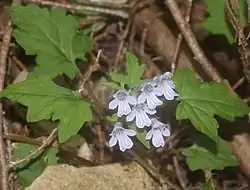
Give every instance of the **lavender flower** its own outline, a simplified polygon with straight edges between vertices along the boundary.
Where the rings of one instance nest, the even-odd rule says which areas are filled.
[[[124,115],[128,115],[131,111],[129,104],[134,105],[136,105],[137,101],[136,98],[128,95],[130,93],[124,89],[118,91],[113,95],[114,99],[109,103],[109,109],[116,109],[118,106],[118,111],[117,116],[120,117]]]
[[[170,130],[167,128],[170,128],[169,124],[165,124],[154,118],[155,119],[151,119],[152,123],[151,126],[152,126],[151,130],[147,133],[146,138],[148,140],[152,139],[152,144],[156,147],[163,147],[165,143],[164,140],[163,136],[168,137],[166,136],[170,136]]]
[[[169,100],[173,100],[175,96],[179,96],[177,95],[179,94],[174,91],[175,87],[175,85],[173,81],[171,80],[172,74],[169,72],[167,72],[160,76],[156,76],[153,80],[153,81],[157,86],[157,91],[161,93],[161,95],[164,95],[165,99]]]
[[[148,82],[143,85],[142,86],[141,91],[143,92],[139,95],[138,99],[138,103],[142,103],[147,102],[148,107],[151,109],[155,109],[156,107],[157,106],[162,104],[163,102],[157,98],[157,95],[160,96],[162,95],[161,91],[155,88],[155,83],[151,82]]]
[[[147,103],[138,103],[138,104],[134,106],[131,112],[126,118],[127,121],[131,121],[135,119],[133,118],[136,118],[136,126],[139,128],[143,128],[145,126],[149,126],[151,125],[151,121],[148,115],[146,114],[150,114],[151,115],[156,113],[156,110],[150,110],[146,104]]]
[[[112,147],[116,145],[117,143],[118,142],[120,150],[124,152],[127,148],[128,149],[132,148],[133,144],[132,140],[127,136],[135,136],[136,134],[136,132],[134,130],[128,129],[123,128],[123,124],[121,122],[117,122],[114,124],[114,128],[110,135],[111,137],[109,141],[109,146]]]

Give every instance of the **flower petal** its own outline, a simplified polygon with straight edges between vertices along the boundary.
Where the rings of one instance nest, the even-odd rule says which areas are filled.
[[[141,116],[141,113],[137,112],[136,115],[136,126],[139,128],[143,128],[145,126],[143,120]]]
[[[118,135],[117,135],[119,147],[122,152],[124,152],[126,150],[126,146],[124,138],[124,135],[120,134]]]
[[[163,85],[163,89],[164,97],[168,100],[173,100],[175,96],[178,96],[178,94],[171,88],[167,85]]]
[[[115,146],[116,143],[117,145],[117,138],[115,136],[111,136],[110,140],[109,141],[109,146],[111,147]]]
[[[161,147],[159,146],[163,147],[165,143],[162,135],[160,131],[161,130],[154,130],[152,140],[152,144],[156,147]]]
[[[134,130],[130,129],[124,129],[124,134],[128,136],[135,136],[136,134],[136,132]]]
[[[149,108],[151,109],[155,109],[156,107],[156,106],[164,104],[163,103],[163,102],[157,98],[155,94],[153,93],[149,93],[147,97],[147,103]]]
[[[154,109],[150,109],[147,107],[145,107],[144,110],[145,112],[151,115],[155,114],[157,111]]]
[[[144,103],[146,100],[146,93],[142,92],[138,97],[138,104]]]
[[[129,102],[123,101],[119,101],[118,110],[117,116],[120,117],[122,117],[122,115],[128,115],[131,111],[131,109],[128,103]]]
[[[159,130],[161,130],[162,135],[166,137],[170,136],[170,130],[168,128],[164,127],[163,127]]]
[[[150,126],[151,125],[151,121],[147,114],[144,112],[143,111],[140,115],[143,122],[144,126]]]
[[[159,88],[155,88],[153,92],[156,96],[162,96],[163,94],[162,90]]]
[[[134,119],[136,116],[136,110],[132,110],[130,114],[126,117],[126,121],[129,121],[127,122],[134,120]]]
[[[132,148],[133,144],[132,140],[124,134],[123,133],[119,135],[118,138],[118,142],[120,150],[124,152],[127,148],[128,149]]]
[[[109,104],[109,109],[115,109],[117,107],[119,103],[118,98],[117,100],[116,98],[112,100]]]
[[[132,105],[136,105],[137,103],[137,99],[136,98],[132,96],[128,96],[127,99],[128,103]]]
[[[155,118],[153,118],[152,120],[151,118],[152,124],[151,123],[152,128],[166,127],[168,125],[163,123],[162,122]]]
[[[153,130],[151,128],[151,131],[150,129],[146,135],[146,140],[150,140],[152,138],[153,134]]]
[[[171,80],[166,80],[164,81],[165,85],[167,85],[173,89],[175,89],[175,83]]]
[[[123,136],[126,147],[126,149],[128,149],[132,148],[133,145],[133,141],[127,136],[125,135]]]
[[[124,115],[128,115],[131,111],[131,109],[128,102],[126,101],[124,101],[124,112],[123,110]]]
[[[172,73],[170,72],[165,72],[162,76],[165,78],[171,78],[172,77]]]
[[[124,102],[123,101],[119,101],[118,110],[117,115],[118,117],[122,117],[122,116],[124,113],[123,114],[124,110]]]

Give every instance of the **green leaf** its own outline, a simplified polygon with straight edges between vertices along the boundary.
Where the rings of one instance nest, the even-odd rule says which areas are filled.
[[[121,88],[119,85],[113,82],[102,82],[104,83],[100,83],[103,85],[117,90],[120,90]]]
[[[112,80],[118,83],[123,84],[127,84],[127,76],[123,74],[120,74],[115,72],[111,72],[109,75],[111,79]]]
[[[35,122],[44,119],[60,120],[58,132],[59,140],[61,142],[68,140],[71,136],[75,135],[82,126],[86,121],[92,120],[92,114],[90,104],[82,99],[79,94],[70,90],[66,88],[61,87],[54,84],[48,76],[34,76],[22,82],[10,85],[3,91],[0,94],[1,97],[6,97],[12,101],[16,101],[28,107],[27,118],[27,122]]]
[[[186,69],[178,69],[175,74],[173,78],[176,85],[176,89],[180,96],[181,101],[177,108],[176,117],[178,120],[185,119],[189,119],[193,124],[197,130],[205,134],[213,140],[217,140],[218,136],[217,132],[218,124],[214,116],[217,115],[226,120],[233,121],[237,117],[243,116],[250,111],[249,107],[235,94],[233,95],[224,84],[216,83],[202,83],[195,78],[195,73],[190,70]]]
[[[13,34],[18,43],[23,47],[28,55],[36,55],[36,60],[38,65],[34,72],[39,75],[47,75],[52,78],[64,73],[71,78],[74,78],[76,73],[76,68],[75,62],[77,58],[83,58],[88,50],[90,46],[91,39],[83,34],[85,32],[77,33],[77,21],[72,15],[66,15],[66,11],[62,9],[52,9],[50,12],[47,8],[42,8],[31,4],[26,6],[21,6],[17,5],[12,8],[12,13],[11,15],[12,23],[18,27],[14,29]]]
[[[146,65],[142,64],[140,66],[139,61],[136,56],[129,52],[126,52],[125,56],[126,64],[125,66],[127,75],[122,74],[114,73],[116,72],[110,73],[110,76],[112,80],[121,84],[125,84],[132,88],[142,83],[143,82],[141,79],[142,76],[145,70],[145,66]]]
[[[133,129],[136,133],[136,138],[148,149],[150,149],[150,142],[146,140],[146,136],[147,132],[145,130],[141,130],[136,127],[135,123],[132,124],[127,126],[129,127],[127,128]]]
[[[194,171],[199,169],[203,169],[214,170],[212,169],[222,170],[226,167],[239,165],[237,159],[233,153],[232,152],[226,141],[220,139],[215,143],[205,136],[203,135],[199,135],[201,136],[196,136],[195,140],[195,144],[190,147],[183,150],[182,152],[187,158],[187,163],[191,171]]]
[[[30,159],[15,167],[16,172],[18,177],[19,184],[24,187],[28,186],[38,177],[42,174],[47,165],[55,164],[57,163],[57,159],[56,155],[58,151],[59,150],[54,148],[50,148],[40,152],[39,152]],[[13,160],[21,159],[22,158],[26,156],[32,151],[36,149],[37,147],[33,145],[21,143],[17,143],[19,144],[16,144],[16,148],[13,149]],[[45,157],[50,157],[46,161]],[[53,162],[50,161],[53,160]]]
[[[126,55],[126,65],[127,79],[127,83],[129,87],[133,87],[141,83],[141,78],[145,70],[145,64],[141,64],[140,66],[138,58],[136,56],[129,52],[126,52],[125,57]]]
[[[45,160],[48,164],[49,165],[54,165],[58,163],[58,157],[56,157],[57,152],[58,154],[58,149],[54,148],[51,148],[47,150],[46,154],[44,160],[45,158]]]
[[[227,14],[225,8],[225,4],[224,0],[205,0],[205,2],[207,9],[208,14],[209,12],[210,17],[207,18],[203,24],[202,24],[205,29],[214,34],[223,35],[225,35],[231,45],[234,41],[235,37],[234,38],[234,33],[232,29],[232,27],[227,19]],[[246,14],[245,7],[245,0],[239,0],[239,8],[238,13],[239,13],[242,26],[245,27],[247,24],[246,17],[245,19]]]
[[[107,116],[106,118],[111,122],[117,122],[119,118],[118,118],[117,114],[113,114],[112,116]]]
[[[206,182],[208,183],[203,183],[205,184],[201,185],[200,190],[214,190],[211,184],[212,183]]]

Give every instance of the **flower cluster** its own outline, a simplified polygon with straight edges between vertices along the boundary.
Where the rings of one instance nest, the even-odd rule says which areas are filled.
[[[135,120],[136,125],[138,128],[151,127],[146,136],[146,140],[152,140],[152,144],[156,147],[164,147],[164,140],[163,136],[170,136],[170,128],[169,124],[165,124],[156,119],[153,115],[156,114],[156,107],[163,104],[163,99],[169,100],[173,100],[178,95],[175,91],[175,83],[171,80],[172,74],[169,72],[167,72],[162,75],[154,77],[151,81],[145,83],[138,86],[130,93],[125,89],[118,90],[113,96],[114,99],[109,103],[109,109],[118,109],[117,114],[118,117],[126,116],[126,121],[130,122]],[[123,128],[123,124],[120,122],[115,122],[113,131],[110,133],[111,138],[109,142],[110,147],[113,147],[118,142],[121,151],[125,151],[126,149],[130,149],[133,145],[133,143],[129,136],[135,136],[136,132],[131,129],[127,129]]]

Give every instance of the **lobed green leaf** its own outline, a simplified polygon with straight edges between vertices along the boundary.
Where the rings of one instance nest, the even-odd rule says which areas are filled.
[[[215,118],[213,118],[217,115],[224,119],[231,121],[234,121],[235,117],[241,117],[249,113],[250,109],[236,94],[232,94],[224,84],[216,83],[202,83],[196,79],[195,73],[188,69],[178,69],[175,74],[173,78],[176,85],[176,89],[180,96],[180,102],[177,108],[176,117],[178,120],[185,119],[189,119],[193,124],[197,130],[205,134],[213,140],[216,141],[218,137],[217,129],[219,126]]]
[[[227,14],[225,8],[225,1],[223,0],[205,0],[205,4],[207,8],[207,12],[208,12],[210,16],[208,17],[202,25],[206,30],[214,34],[221,35],[225,35],[230,43],[234,43],[234,39],[235,39],[234,35],[235,33],[232,29],[232,27],[229,22],[227,18]],[[245,4],[245,0],[240,0],[236,2],[238,2],[239,8],[237,12],[238,12],[242,26],[244,27],[247,25]]]
[[[82,99],[79,94],[70,90],[66,88],[61,87],[53,83],[48,76],[33,76],[22,82],[10,85],[6,89],[0,93],[0,97],[5,97],[13,101],[16,101],[28,107],[27,118],[27,122],[34,122],[45,119],[50,119],[50,118],[54,121],[59,120],[59,126],[58,133],[59,141],[63,142],[67,140],[72,136],[75,135],[82,126],[86,121],[92,120],[92,112],[89,103]]]
[[[11,18],[12,22],[16,27],[13,34],[16,40],[25,50],[28,55],[36,55],[36,60],[38,65],[33,72],[38,75],[47,75],[53,78],[61,74],[67,74],[71,79],[75,77],[77,66],[76,68],[75,62],[77,58],[83,59],[90,46],[91,39],[82,32],[78,33],[77,30],[77,21],[72,15],[66,15],[66,11],[63,9],[52,9],[50,12],[47,8],[42,8],[31,4],[26,6],[17,5],[12,8]]]
[[[226,141],[222,140],[223,139],[218,139],[217,143],[215,143],[203,135],[199,136],[196,136],[195,140],[195,144],[188,148],[184,149],[183,149],[182,153],[187,157],[187,163],[191,171],[194,171],[199,169],[203,169],[214,170],[212,169],[222,170],[226,167],[238,165],[238,161],[236,157],[232,152]]]
[[[143,64],[140,65],[139,61],[136,56],[129,52],[126,52],[125,57],[126,62],[125,66],[126,70],[126,74],[122,74],[114,72],[110,73],[110,76],[112,80],[116,82],[121,84],[128,85],[129,89],[130,87],[131,89],[140,84],[144,81],[141,80],[141,78],[145,70],[145,65]]]

